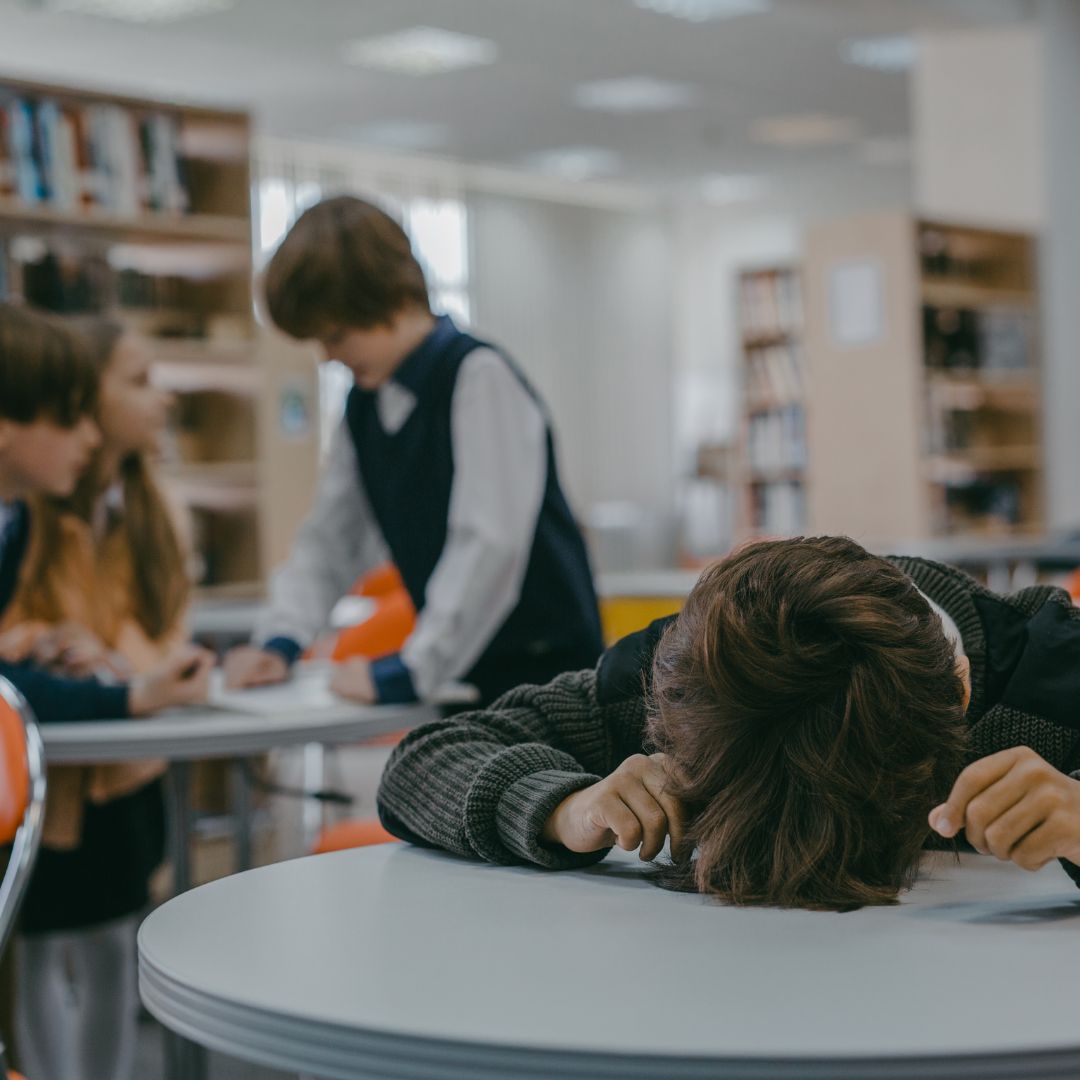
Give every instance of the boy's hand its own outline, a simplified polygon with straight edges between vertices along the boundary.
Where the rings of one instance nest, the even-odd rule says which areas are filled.
[[[30,657],[37,665],[57,671],[70,677],[86,678],[103,671],[118,679],[129,678],[130,671],[119,657],[110,650],[100,638],[86,628],[73,623],[63,623],[49,629],[37,639]]]
[[[209,674],[215,663],[214,653],[195,646],[185,646],[173,652],[160,666],[130,682],[129,710],[132,715],[145,716],[168,707],[206,702],[209,690]]]
[[[640,857],[644,862],[655,858],[663,848],[665,838],[670,836],[672,854],[676,854],[683,843],[683,811],[679,802],[664,791],[669,778],[666,755],[657,753],[651,756],[635,755],[627,759],[608,777],[567,797],[554,810],[543,828],[543,841],[550,844],[559,844],[577,853],[591,852],[616,845],[628,852],[640,847]]]
[[[946,839],[954,836],[963,828],[970,843],[979,851],[1016,864],[1028,870],[1036,870],[1057,857],[1080,863],[1080,782],[1053,768],[1029,747],[1019,746],[990,755],[969,765],[957,779],[947,801],[930,812],[929,824]]]
[[[225,656],[223,664],[226,688],[231,689],[242,689],[275,684],[287,681],[290,673],[289,665],[281,654],[270,650],[265,650],[248,645],[242,645],[229,650]]]
[[[377,700],[377,692],[371,673],[369,660],[357,657],[335,664],[330,682],[330,689],[338,695],[363,704],[374,704]]]

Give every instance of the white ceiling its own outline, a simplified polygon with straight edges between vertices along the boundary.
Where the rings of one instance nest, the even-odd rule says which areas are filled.
[[[842,62],[839,52],[845,39],[1023,20],[1031,11],[1025,0],[776,0],[772,13],[694,24],[639,9],[631,0],[264,0],[237,0],[229,11],[157,25],[139,25],[48,10],[50,0],[0,0],[0,74],[103,86],[142,94],[243,106],[255,111],[263,132],[371,144],[371,125],[422,123],[444,139],[432,152],[471,161],[529,168],[555,147],[596,147],[616,154],[622,165],[613,179],[662,188],[696,184],[709,173],[788,175],[816,170],[903,171],[904,162],[866,164],[858,142],[815,149],[766,148],[747,137],[755,119],[815,112],[854,120],[865,138],[895,140],[909,129],[906,75],[861,69]],[[498,61],[490,66],[422,78],[359,69],[343,62],[342,43],[424,24],[490,39],[498,45]],[[582,81],[644,75],[691,85],[698,100],[688,107],[647,115],[620,115],[582,110],[573,102],[573,88]]]

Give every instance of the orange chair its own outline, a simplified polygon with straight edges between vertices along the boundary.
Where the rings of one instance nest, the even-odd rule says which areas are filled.
[[[0,845],[10,848],[8,861],[0,886],[0,955],[4,951],[12,936],[19,908],[25,895],[42,835],[46,783],[43,747],[34,715],[24,698],[7,680],[0,678]],[[11,1080],[22,1080],[16,1074],[7,1072],[4,1050],[0,1043],[0,1076],[7,1076]]]
[[[312,850],[312,854],[321,854],[365,846],[369,846],[391,842],[397,842],[397,838],[384,829],[379,821],[374,819],[345,820],[323,830]]]
[[[339,661],[358,656],[374,659],[399,651],[413,630],[416,618],[415,608],[395,564],[387,563],[361,577],[352,593],[375,601],[375,611],[363,622],[340,631],[332,653],[332,660]]]

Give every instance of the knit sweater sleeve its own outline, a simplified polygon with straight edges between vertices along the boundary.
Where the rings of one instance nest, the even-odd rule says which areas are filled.
[[[395,749],[385,769],[378,792],[379,815],[386,829],[403,839],[502,864],[531,863],[553,869],[575,868],[600,861],[607,851],[579,854],[541,843],[542,826],[562,799],[608,775],[628,754],[641,749],[646,704],[640,694],[603,704],[597,699],[594,670],[564,674],[544,686],[522,686],[506,694],[488,709],[425,724],[410,733]]]

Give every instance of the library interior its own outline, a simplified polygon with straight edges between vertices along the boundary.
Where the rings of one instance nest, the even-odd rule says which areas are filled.
[[[1077,964],[1062,966],[1080,911],[1080,421],[1080,0],[309,0],[0,0],[0,1080],[270,1080],[274,1079],[1080,1076]],[[914,762],[919,733],[881,736],[904,766],[875,759],[867,701],[905,726],[942,641],[952,650],[928,712],[963,688],[958,740]],[[926,790],[913,847],[900,871],[881,854],[910,825],[897,777]],[[733,761],[782,776],[755,817],[767,781],[743,787]],[[1020,772],[1027,778],[989,826],[977,815]],[[1008,842],[995,839],[1028,803],[1049,808]],[[736,731],[771,693],[772,719]],[[911,662],[929,619],[937,645]]]

